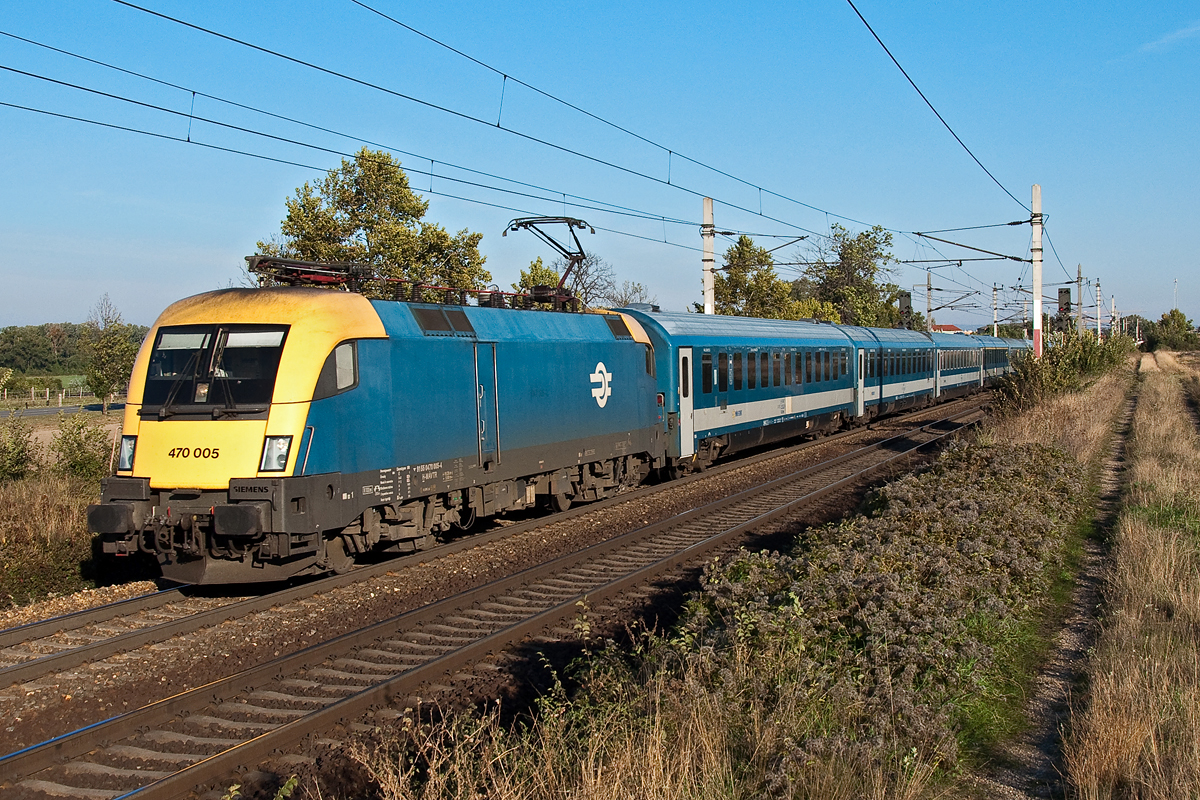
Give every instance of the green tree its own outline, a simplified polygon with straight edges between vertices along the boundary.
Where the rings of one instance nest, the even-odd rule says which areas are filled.
[[[561,278],[561,274],[553,268],[545,266],[540,255],[531,262],[528,270],[521,270],[518,282],[510,285],[515,292],[528,293],[536,286],[541,285],[556,286]]]
[[[59,414],[59,429],[50,442],[53,470],[61,475],[78,477],[91,481],[98,481],[112,472],[111,463],[113,452],[112,440],[108,432],[87,414],[80,412],[69,416]]]
[[[1200,337],[1195,332],[1192,320],[1187,319],[1183,312],[1176,308],[1162,315],[1159,321],[1151,326],[1149,331],[1144,331],[1147,349],[1152,350],[1164,349],[1173,350],[1195,350],[1200,349]]]
[[[138,347],[132,340],[131,326],[125,324],[119,312],[106,293],[93,309],[85,325],[87,332],[83,344],[86,361],[85,375],[88,387],[101,402],[103,413],[107,416],[109,395],[121,391],[128,383]]]
[[[778,319],[797,319],[814,318],[838,321],[836,310],[831,305],[812,298],[799,299],[793,296],[791,284],[775,274],[773,257],[767,250],[756,245],[751,237],[743,235],[724,253],[724,268],[714,276],[714,297],[716,314]]]
[[[896,304],[900,287],[886,280],[890,275],[887,265],[895,260],[890,253],[892,234],[878,225],[854,236],[845,228],[835,223],[830,236],[817,244],[809,259],[813,263],[805,269],[805,279],[793,285],[800,299],[812,299],[832,305],[844,324],[878,327],[895,327],[900,321],[899,309]]]
[[[20,417],[16,411],[12,411],[4,421],[0,423],[0,481],[18,480],[27,476],[36,469],[39,455],[37,445],[33,438],[31,427]]]
[[[314,186],[306,182],[286,201],[287,215],[281,224],[281,235],[257,244],[260,253],[314,261],[363,263],[374,266],[382,276],[431,285],[476,289],[484,287],[492,280],[477,247],[483,235],[465,229],[453,235],[435,223],[422,221],[429,204],[413,191],[399,162],[386,152],[363,148],[356,154],[353,161],[345,160]]]

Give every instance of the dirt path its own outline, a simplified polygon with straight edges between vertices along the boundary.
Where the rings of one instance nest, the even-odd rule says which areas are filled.
[[[1003,747],[996,762],[986,767],[971,781],[982,796],[998,798],[1061,798],[1067,796],[1061,761],[1062,732],[1069,721],[1071,692],[1083,675],[1088,651],[1095,644],[1099,630],[1097,611],[1102,600],[1101,589],[1108,566],[1108,550],[1103,541],[1109,539],[1119,511],[1124,481],[1126,447],[1136,405],[1139,382],[1135,381],[1117,418],[1115,430],[1103,459],[1099,479],[1100,493],[1093,524],[1096,535],[1086,540],[1076,581],[1063,623],[1041,673],[1035,679],[1025,708],[1029,726],[1024,733]],[[1153,355],[1145,355],[1138,369],[1157,368]]]

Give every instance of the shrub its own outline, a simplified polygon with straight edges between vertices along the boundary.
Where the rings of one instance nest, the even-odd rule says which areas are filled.
[[[996,388],[996,406],[1001,412],[1011,413],[1025,411],[1040,402],[1056,395],[1079,390],[1085,378],[1099,376],[1119,366],[1134,349],[1133,340],[1128,336],[1116,335],[1102,341],[1089,332],[1081,335],[1074,332],[1050,334],[1041,360],[1026,355],[1015,362],[1013,372],[1003,378]]]
[[[96,481],[112,473],[111,462],[113,455],[112,441],[107,431],[94,421],[89,415],[78,413],[70,416],[60,415],[59,429],[51,442],[50,448],[53,455],[52,467],[58,474]]]
[[[38,462],[38,448],[32,437],[32,432],[30,427],[14,410],[0,427],[0,481],[18,480],[25,477],[35,470]]]

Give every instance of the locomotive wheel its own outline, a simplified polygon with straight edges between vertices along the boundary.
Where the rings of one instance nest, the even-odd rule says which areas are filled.
[[[570,508],[572,501],[571,497],[570,497],[564,493],[558,493],[551,496],[551,504],[555,511],[564,512]]]
[[[325,541],[325,566],[336,574],[343,574],[349,571],[354,565],[354,557],[347,552],[344,539],[339,535]]]

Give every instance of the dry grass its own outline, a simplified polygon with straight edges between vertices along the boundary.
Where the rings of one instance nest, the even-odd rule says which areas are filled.
[[[777,753],[787,744],[780,741],[783,729],[800,724],[813,730],[825,727],[838,712],[817,702],[790,709],[736,706],[711,686],[703,671],[692,665],[681,677],[652,676],[639,697],[582,706],[559,697],[542,702],[537,716],[524,728],[506,728],[497,706],[480,715],[458,715],[419,725],[407,719],[398,731],[381,731],[378,740],[350,744],[349,755],[366,769],[383,800],[475,800],[482,797],[515,800],[673,800],[781,796],[829,800],[913,800],[929,796],[937,762],[912,753],[897,764],[850,745],[809,759],[790,782],[771,774],[782,769]],[[800,713],[805,719],[780,720],[790,712]]]
[[[1077,704],[1065,752],[1069,780],[1078,797],[1090,800],[1109,798],[1167,798],[1200,796],[1200,506],[1195,491],[1200,482],[1200,437],[1185,404],[1185,386],[1195,391],[1196,380],[1171,354],[1162,353],[1142,359],[1142,386],[1128,451],[1129,489],[1116,526],[1113,571],[1106,588],[1106,616],[1103,633],[1089,668],[1089,687]]]
[[[86,507],[97,495],[97,487],[90,482],[48,474],[39,474],[22,480],[0,482],[0,607],[23,604],[51,595],[74,591],[93,584],[83,575],[82,566],[91,561],[92,536],[86,529]]]
[[[986,440],[1018,444],[1039,443],[1059,448],[1080,462],[1094,467],[1111,438],[1112,427],[1136,368],[1136,357],[1130,357],[1124,367],[1104,375],[1080,392],[1057,395],[1018,415],[1006,416],[989,425],[983,435]]]

